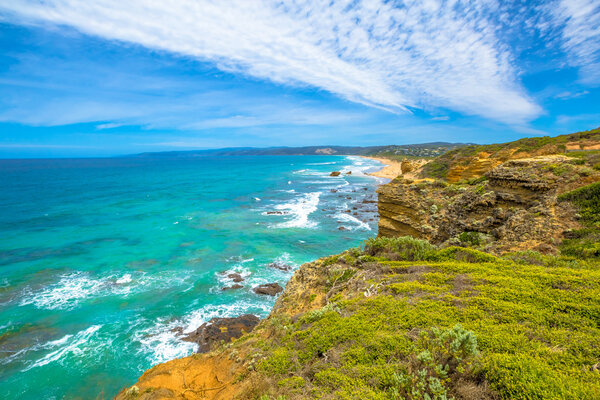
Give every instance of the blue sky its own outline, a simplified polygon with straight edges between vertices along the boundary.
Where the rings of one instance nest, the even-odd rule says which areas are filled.
[[[518,1],[313,1],[181,0],[177,2],[102,0],[0,0],[0,157],[104,156],[139,152],[239,146],[366,145],[418,143],[436,141],[488,143],[513,140],[524,136],[555,135],[600,127],[600,4],[596,0]]]

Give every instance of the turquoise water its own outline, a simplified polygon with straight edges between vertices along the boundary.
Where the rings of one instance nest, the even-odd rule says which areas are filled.
[[[236,316],[247,312],[266,317],[275,299],[254,294],[250,288],[262,283],[277,282],[284,285],[291,274],[267,266],[276,260],[293,266],[347,249],[376,234],[375,204],[363,201],[375,199],[376,179],[362,174],[380,163],[356,157],[328,156],[250,156],[246,157],[201,157],[185,159],[155,159],[133,158],[63,160],[0,160],[0,399],[44,399],[112,397],[152,365],[193,353],[194,345],[180,340],[173,329],[182,326],[187,332],[216,316]],[[237,271],[245,277],[244,288],[222,292],[221,287],[231,284],[221,271]],[[328,177],[332,170],[353,171],[351,176]]]

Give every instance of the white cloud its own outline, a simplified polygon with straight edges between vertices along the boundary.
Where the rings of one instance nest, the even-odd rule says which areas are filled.
[[[494,0],[468,1],[422,1],[386,2],[381,0],[343,1],[318,0],[314,1],[182,0],[171,2],[132,0],[19,0],[0,0],[0,13],[13,22],[67,25],[85,33],[111,39],[134,43],[215,63],[219,68],[282,84],[316,87],[352,101],[397,112],[409,108],[446,108],[468,114],[482,116],[505,122],[520,123],[540,115],[542,109],[529,98],[520,85],[509,48],[498,39],[492,17],[498,6]]]
[[[586,90],[582,91],[576,92],[567,91],[556,94],[554,97],[560,100],[567,100],[581,97],[586,95],[590,92]]]
[[[120,123],[106,123],[102,124],[96,125],[96,129],[99,130],[112,129],[124,126],[124,124]]]
[[[569,64],[580,68],[581,82],[589,84],[600,84],[600,3],[596,0],[561,0],[559,6],[555,8],[555,24],[563,27],[562,32],[563,42],[562,46],[569,56],[568,60]]]

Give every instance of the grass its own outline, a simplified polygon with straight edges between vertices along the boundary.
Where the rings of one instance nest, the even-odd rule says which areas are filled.
[[[365,284],[379,283],[377,295],[365,296],[360,289],[342,291],[335,297],[337,301],[295,319],[278,320],[278,325],[260,345],[261,359],[257,370],[264,380],[273,382],[265,398],[310,399],[460,399],[600,399],[600,378],[595,370],[600,360],[600,270],[595,262],[543,255],[533,252],[514,253],[499,258],[475,250],[456,247],[439,249],[425,241],[407,237],[370,239],[359,253],[353,250],[357,273],[347,276],[349,287],[361,286],[365,274],[371,277]],[[360,264],[362,254],[378,260]],[[330,265],[342,272],[351,267],[342,265]],[[337,261],[344,263],[344,254]]]

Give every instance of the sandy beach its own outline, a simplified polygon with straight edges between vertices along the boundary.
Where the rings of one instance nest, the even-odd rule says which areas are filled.
[[[378,161],[386,165],[381,170],[374,172],[368,174],[377,177],[386,178],[391,180],[402,174],[401,166],[401,162],[379,157],[362,156],[362,157]]]

